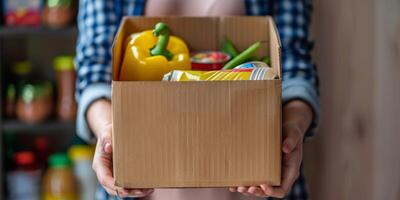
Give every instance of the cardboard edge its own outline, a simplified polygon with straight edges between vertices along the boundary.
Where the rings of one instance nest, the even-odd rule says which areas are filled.
[[[267,16],[267,17],[269,24],[270,33],[274,33],[269,35],[270,39],[270,48],[271,62],[276,62],[276,69],[278,73],[280,79],[282,79],[282,68],[281,59],[282,45],[278,30],[276,25],[272,17],[271,16]],[[273,55],[273,50],[272,46],[273,46],[276,41],[277,43],[276,45],[278,49],[278,60],[274,61],[273,59],[275,59]],[[274,64],[272,67],[274,68]]]
[[[281,106],[279,110],[278,108],[278,114],[280,117],[279,123],[280,121],[280,123],[278,127],[279,131],[279,135],[278,136],[280,143],[278,143],[278,147],[279,151],[281,151],[283,143],[282,129],[283,121],[283,107]],[[273,186],[281,186],[282,182],[282,163],[283,157],[282,159],[282,154],[279,154],[278,160],[279,166],[277,170],[278,170],[279,178],[276,184],[272,183]],[[282,102],[282,81],[280,78],[278,84],[279,90],[278,98],[279,102]]]
[[[116,59],[116,57],[119,59],[121,58],[121,55],[119,56],[114,56],[115,55],[117,50],[116,44],[119,40],[121,36],[122,37],[124,36],[121,34],[124,29],[124,27],[128,20],[127,21],[127,17],[123,17],[118,28],[113,41],[112,46],[112,80],[118,80],[120,70],[118,66],[118,62]]]
[[[115,95],[115,88],[117,88],[119,84],[118,85],[118,81],[112,81],[111,87],[111,91],[112,97],[111,97],[113,100],[116,99]],[[119,179],[117,174],[116,173],[116,168],[113,167],[112,173],[114,178],[114,182],[115,186],[121,186],[121,185],[118,181]],[[114,147],[116,146],[115,142],[115,140],[116,142],[114,133],[116,132],[115,130],[115,126],[112,126],[112,133],[113,131],[112,138],[112,146]],[[114,108],[115,104],[114,101],[111,101],[111,105],[112,111],[111,113],[112,115],[113,116],[116,109]],[[115,166],[115,163],[114,163],[116,159],[115,159],[117,155],[116,154],[114,150],[114,148],[112,154],[113,158],[113,166]],[[114,125],[114,118],[115,117],[112,117],[112,122]]]

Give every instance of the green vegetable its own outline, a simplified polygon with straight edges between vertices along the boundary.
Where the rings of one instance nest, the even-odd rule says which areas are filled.
[[[261,42],[256,42],[233,59],[226,64],[223,68],[224,69],[232,69],[237,66],[244,63],[245,62],[250,58],[251,58],[256,51],[260,48],[261,44]]]
[[[222,45],[222,52],[226,53],[226,54],[230,55],[231,59],[235,58],[238,54],[238,52],[234,46],[231,40],[225,37],[224,41]]]

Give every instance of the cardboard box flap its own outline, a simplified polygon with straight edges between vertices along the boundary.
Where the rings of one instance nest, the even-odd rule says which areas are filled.
[[[270,46],[269,46],[271,61],[271,67],[272,67],[276,70],[279,75],[280,78],[282,78],[282,74],[281,57],[281,41],[279,35],[278,29],[277,29],[276,25],[273,20],[272,17],[268,17],[269,26],[270,34],[269,33],[270,41]]]
[[[271,57],[271,67],[275,69],[281,78],[281,70],[280,51],[281,47],[278,33],[272,18],[268,16],[264,17],[236,17],[233,16],[229,17],[124,17],[122,21],[113,45],[113,56],[112,60],[113,72],[113,80],[118,82],[120,68],[124,55],[125,49],[124,45],[125,41],[131,34],[153,29],[156,23],[161,22],[167,23],[173,34],[185,40],[191,51],[219,50],[222,42],[225,37],[231,39],[239,51],[242,51],[257,41],[263,41],[262,48],[258,51],[256,56],[261,57],[267,55]]]

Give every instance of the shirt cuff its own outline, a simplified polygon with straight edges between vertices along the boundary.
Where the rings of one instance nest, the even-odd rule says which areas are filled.
[[[308,104],[312,108],[313,112],[313,121],[305,135],[305,139],[312,137],[315,133],[318,127],[320,120],[320,104],[318,95],[316,90],[314,86],[308,81],[302,78],[295,78],[291,79],[287,79],[282,82],[282,97],[283,105],[293,100],[301,100]]]
[[[87,142],[92,143],[94,143],[96,139],[93,133],[90,129],[86,119],[86,114],[87,110],[91,104],[95,101],[99,99],[107,99],[111,100],[111,85],[106,83],[94,83],[89,86],[82,91],[78,104],[77,118],[76,127],[76,131],[78,136]]]

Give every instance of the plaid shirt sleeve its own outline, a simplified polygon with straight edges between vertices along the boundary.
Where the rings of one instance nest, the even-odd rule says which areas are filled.
[[[80,0],[80,10],[78,16],[78,21],[79,35],[77,47],[77,53],[76,60],[78,77],[77,82],[77,98],[80,99],[82,92],[93,83],[110,83],[111,79],[111,54],[110,50],[117,27],[117,17],[115,11],[113,0],[106,0],[102,1],[92,0]]]
[[[77,45],[75,62],[77,67],[76,97],[78,102],[77,125],[77,134],[83,139],[88,142],[94,142],[95,139],[88,126],[85,119],[86,111],[90,104],[100,98],[111,99],[111,88],[110,84],[111,78],[111,53],[110,48],[112,44],[113,38],[117,28],[117,17],[115,13],[113,0],[80,0],[79,6],[78,21],[79,36]]]
[[[78,21],[79,36],[77,45],[75,62],[77,67],[76,97],[78,102],[77,127],[77,134],[83,139],[88,142],[93,142],[94,138],[86,122],[85,115],[87,109],[94,100],[103,98],[107,99],[111,99],[111,54],[111,50],[112,42],[122,15],[143,15],[145,0],[80,0],[79,6]]]

